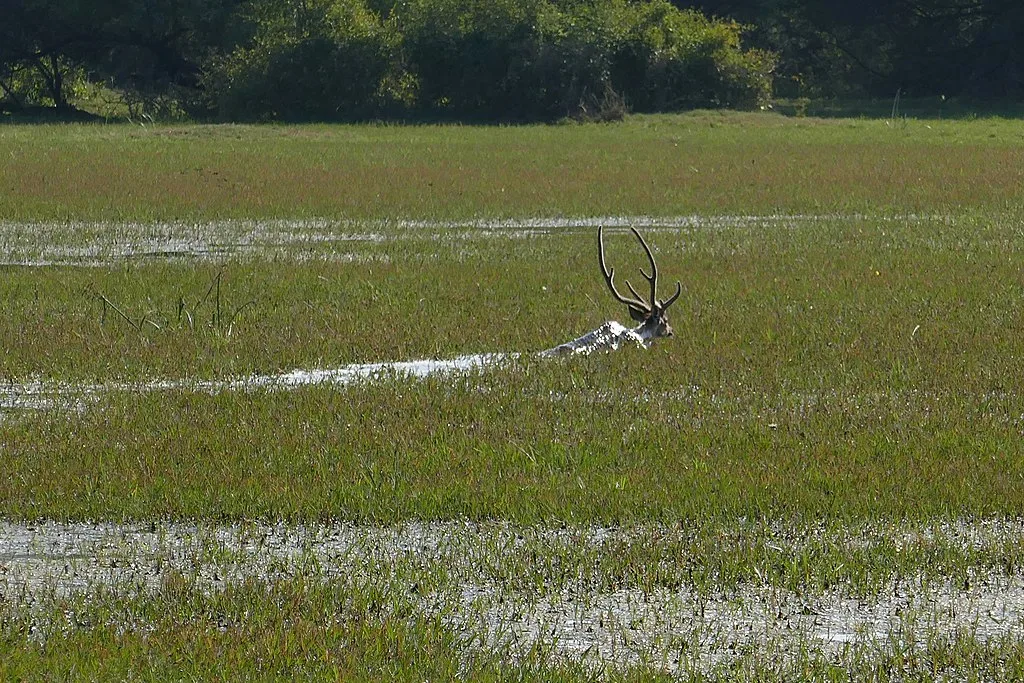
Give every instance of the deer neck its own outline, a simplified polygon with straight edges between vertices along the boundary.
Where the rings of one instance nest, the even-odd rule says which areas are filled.
[[[646,343],[645,344],[649,343],[657,337],[657,329],[659,325],[659,320],[652,316],[631,330]]]
[[[657,336],[656,332],[657,324],[652,322],[652,318],[647,318],[644,322],[634,328],[629,328],[630,332],[638,337],[640,342],[645,346],[650,346],[650,344]]]

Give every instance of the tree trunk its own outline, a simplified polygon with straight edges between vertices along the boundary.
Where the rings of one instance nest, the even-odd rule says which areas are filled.
[[[36,68],[46,83],[46,89],[53,100],[58,111],[70,109],[64,90],[64,82],[62,70],[58,56],[51,54],[36,59]]]

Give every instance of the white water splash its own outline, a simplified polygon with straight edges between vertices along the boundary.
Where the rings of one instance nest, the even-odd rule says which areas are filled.
[[[167,379],[135,383],[126,382],[78,383],[39,379],[26,382],[0,385],[0,411],[19,411],[64,408],[78,410],[112,392],[188,391],[215,394],[227,391],[266,390],[284,390],[313,385],[327,385],[344,386],[393,378],[421,379],[436,375],[457,375],[485,369],[524,356],[519,353],[496,353],[462,355],[451,359],[429,359],[351,364],[334,368],[316,369],[295,369],[284,373],[251,375],[215,380]],[[537,353],[538,358],[568,355],[587,355],[599,351],[614,351],[625,345],[646,348],[651,344],[633,329],[612,320],[576,339]]]
[[[255,375],[234,379],[193,382],[183,381],[170,381],[148,386],[161,389],[191,389],[215,393],[223,391],[259,388],[284,389],[311,385],[328,384],[343,386],[361,382],[368,382],[391,377],[403,377],[420,379],[435,375],[462,374],[515,358],[518,354],[491,353],[461,356],[445,360],[430,359],[359,364],[352,364],[330,369],[297,370],[275,375]]]
[[[646,348],[652,343],[653,339],[646,339],[637,331],[641,328],[628,328],[615,321],[608,321],[596,329],[578,338],[539,353],[541,357],[564,355],[588,355],[599,350],[612,351],[624,345],[634,345],[640,348]]]
[[[394,377],[422,379],[432,375],[463,374],[514,358],[518,355],[494,353],[462,356],[445,360],[422,360],[357,364],[325,369],[297,369],[279,374],[253,375],[217,380],[169,379],[135,383],[126,382],[78,383],[47,380],[35,380],[19,384],[11,383],[0,387],[0,410],[41,410],[59,408],[78,410],[108,394],[115,392],[191,391],[199,393],[215,394],[227,391],[263,390],[283,390],[312,385],[330,385],[345,386],[362,382],[371,382]]]

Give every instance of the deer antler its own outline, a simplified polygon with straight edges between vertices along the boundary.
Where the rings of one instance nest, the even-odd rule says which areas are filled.
[[[605,279],[612,293],[618,301],[629,306],[631,317],[640,322],[655,313],[661,314],[681,295],[681,284],[677,280],[677,290],[667,301],[657,301],[657,289],[658,271],[656,262],[651,249],[637,229],[630,225],[630,229],[640,242],[647,256],[651,266],[651,271],[650,275],[641,268],[640,272],[650,285],[650,298],[647,302],[634,288],[629,281],[625,279],[625,284],[634,298],[625,297],[618,292],[613,282],[614,268],[608,270],[605,261],[603,238],[603,226],[600,225],[598,234],[599,262]]]
[[[614,268],[609,269],[606,265],[603,238],[603,226],[599,226],[598,237],[598,250],[599,262],[605,281],[616,300],[627,305],[630,310],[631,317],[638,320],[643,320],[651,314],[652,308],[632,287],[627,280],[626,285],[635,298],[631,299],[620,294],[614,284]]]

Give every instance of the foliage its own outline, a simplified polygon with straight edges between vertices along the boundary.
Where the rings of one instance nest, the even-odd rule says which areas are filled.
[[[770,74],[774,66],[773,56],[763,51],[743,51],[740,46],[741,25],[730,21],[713,21],[695,11],[676,12],[666,0],[630,6],[634,15],[616,59],[617,81],[623,89],[628,83],[635,83],[634,107],[643,111],[657,111],[684,107],[721,106],[749,108],[767,102],[771,92]]]
[[[1024,58],[1019,38],[1024,32],[1024,5],[1017,0],[866,0],[856,3],[839,3],[822,0],[673,0],[678,7],[695,8],[713,15],[730,16],[757,26],[749,38],[755,44],[780,53],[780,93],[786,96],[836,96],[865,95],[891,98],[897,90],[915,96],[968,96],[976,98],[1019,98],[1024,92]]]
[[[70,74],[86,74],[123,93],[140,115],[199,114],[230,120],[345,120],[402,116],[515,121],[619,117],[628,109],[659,111],[701,106],[757,106],[770,96],[773,58],[764,51],[745,51],[740,44],[741,27],[736,22],[711,20],[693,11],[678,11],[666,0],[631,2],[627,0],[410,0],[398,4],[384,0],[219,0],[215,3],[111,0],[89,10],[69,0],[28,0],[0,30],[0,81],[10,108],[26,102],[69,108]],[[26,82],[28,72],[42,85]]]
[[[946,97],[1012,100],[1024,93],[1024,57],[1017,37],[1024,32],[1024,6],[1017,0],[868,0],[854,5],[813,0],[299,0],[105,0],[88,4],[72,0],[0,0],[0,112],[50,108],[64,115],[73,114],[86,78],[120,97],[135,118],[189,116],[250,120],[344,120],[368,118],[432,118],[522,121],[572,117],[587,119],[619,118],[626,110],[646,112],[699,107],[754,107],[765,104],[773,93],[786,97]]]
[[[563,116],[588,116],[618,102],[616,94],[637,111],[662,111],[701,106],[752,106],[763,103],[770,93],[772,61],[767,54],[741,51],[738,24],[712,21],[694,12],[679,12],[664,0],[633,4],[622,0],[599,0],[592,2],[505,1],[497,3],[418,0],[404,4],[398,17],[405,32],[409,61],[420,79],[423,106],[442,112],[499,119],[548,119]]]
[[[50,105],[61,111],[71,109],[72,88],[80,85],[83,74],[125,93],[127,99],[141,103],[142,112],[152,103],[172,99],[179,105],[196,112],[196,88],[203,56],[233,40],[233,12],[247,0],[108,0],[86,3],[69,0],[22,0],[4,3],[4,21],[0,23],[0,85],[4,98],[4,108],[16,110],[27,106]],[[23,75],[33,71],[46,86],[41,90],[26,83]]]
[[[250,44],[237,47],[224,58],[212,60],[208,66],[205,83],[216,102],[216,109],[221,118],[233,120],[332,120],[357,118],[378,113],[388,100],[387,84],[396,74],[398,35],[358,0],[315,0],[311,2],[258,2],[249,10],[257,31]]]

